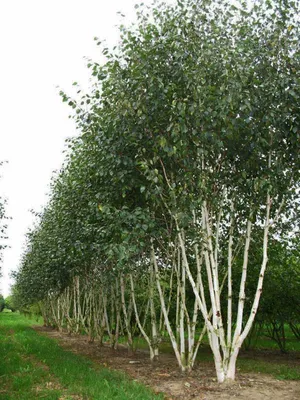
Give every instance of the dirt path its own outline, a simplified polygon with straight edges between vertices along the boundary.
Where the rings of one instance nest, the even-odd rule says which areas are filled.
[[[229,400],[233,399],[250,400],[300,400],[300,381],[280,381],[273,378],[269,375],[257,374],[239,374],[235,383],[221,386],[216,382],[214,371],[210,362],[201,362],[189,376],[185,376],[179,372],[175,358],[168,354],[162,354],[159,363],[151,365],[147,352],[139,351],[130,356],[126,348],[120,346],[119,350],[113,350],[106,346],[100,347],[97,343],[87,344],[85,336],[69,336],[64,333],[60,333],[51,329],[37,326],[35,330],[50,337],[57,339],[62,347],[75,353],[83,355],[94,361],[97,365],[123,371],[132,378],[149,386],[156,392],[163,392],[167,400]]]

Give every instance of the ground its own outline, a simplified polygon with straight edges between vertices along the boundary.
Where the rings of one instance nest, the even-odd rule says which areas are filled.
[[[300,380],[278,380],[268,374],[256,373],[245,373],[238,370],[236,382],[220,386],[216,381],[215,375],[211,361],[200,361],[194,371],[188,376],[181,374],[178,370],[174,356],[170,354],[161,354],[159,362],[151,364],[147,351],[137,351],[133,354],[129,354],[126,348],[120,345],[118,350],[112,350],[106,345],[100,347],[97,342],[88,343],[85,336],[70,336],[45,327],[35,326],[35,330],[41,334],[57,339],[62,347],[78,354],[86,356],[98,365],[108,367],[112,369],[125,371],[130,377],[150,387],[157,393],[162,392],[167,400],[229,400],[233,399],[250,400],[300,400]],[[267,351],[252,352],[242,355],[242,358],[260,359],[264,358],[273,363],[281,363],[283,359],[277,352]],[[300,354],[285,356],[284,362],[291,367],[300,368]]]
[[[152,400],[163,400],[163,394],[155,394],[149,388],[126,375],[120,371],[116,371],[94,362],[89,358],[63,348],[56,340],[32,329],[32,321],[18,314],[0,313],[0,400],[31,400],[35,399],[52,400]]]

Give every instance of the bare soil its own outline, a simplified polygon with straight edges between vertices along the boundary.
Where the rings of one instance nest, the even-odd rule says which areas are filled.
[[[45,327],[35,326],[35,330],[50,337],[57,339],[62,347],[75,353],[88,357],[99,367],[103,366],[115,370],[120,370],[126,373],[129,377],[150,387],[157,393],[163,393],[166,400],[229,400],[233,399],[250,400],[300,400],[300,381],[281,381],[265,374],[249,373],[245,374],[238,371],[237,378],[234,383],[220,385],[216,381],[214,369],[211,362],[201,361],[189,375],[182,374],[178,369],[175,357],[171,354],[161,354],[159,362],[151,363],[147,351],[137,351],[133,354],[129,353],[125,346],[120,345],[117,351],[106,345],[100,347],[97,342],[87,343],[86,336],[71,336]],[[274,358],[274,363],[278,362],[279,357],[282,363],[282,358],[273,352],[260,352],[249,353],[245,356],[257,359],[267,357],[269,361]],[[300,358],[291,357],[286,359],[287,364],[300,364]]]

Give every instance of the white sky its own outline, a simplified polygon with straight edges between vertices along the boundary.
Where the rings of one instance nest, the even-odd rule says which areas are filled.
[[[59,98],[57,86],[70,93],[74,80],[84,87],[88,86],[89,74],[84,57],[88,57],[96,60],[100,60],[100,52],[93,39],[96,36],[107,41],[110,46],[118,40],[117,26],[122,18],[116,13],[121,10],[127,17],[122,21],[128,24],[134,20],[134,6],[138,0],[0,0],[0,160],[7,160],[8,164],[0,170],[2,177],[0,181],[0,194],[8,199],[7,214],[13,218],[9,223],[8,235],[10,248],[5,250],[2,271],[4,276],[0,280],[0,292],[6,297],[9,293],[10,283],[9,272],[17,268],[24,243],[24,236],[33,221],[30,209],[39,210],[46,201],[52,171],[59,169],[63,159],[63,151],[65,139],[76,134],[74,123],[68,117],[71,110]],[[152,0],[144,0],[144,4],[151,4]]]

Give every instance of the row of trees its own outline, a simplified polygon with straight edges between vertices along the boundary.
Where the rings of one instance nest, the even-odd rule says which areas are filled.
[[[64,166],[52,183],[49,203],[40,217],[40,222],[28,236],[28,243],[17,278],[15,292],[28,304],[39,302],[46,322],[73,332],[85,331],[91,340],[96,337],[102,340],[105,332],[109,334],[111,345],[115,348],[119,335],[125,334],[130,348],[136,331],[143,336],[149,347],[151,360],[157,359],[160,340],[167,335],[182,371],[188,371],[193,367],[202,338],[206,334],[213,354],[218,382],[235,378],[236,361],[240,349],[253,326],[261,296],[270,242],[280,245],[297,227],[299,200],[299,45],[298,2],[286,3],[278,0],[255,3],[250,10],[242,3],[236,5],[220,2],[187,0],[174,6],[158,5],[151,9],[138,7],[138,23],[130,28],[120,27],[121,40],[117,48],[102,50],[108,61],[103,65],[88,63],[94,82],[89,94],[82,94],[78,87],[79,101],[62,94],[62,98],[73,108],[79,136],[69,142],[69,151]],[[246,285],[249,276],[252,285]]]
[[[6,234],[7,226],[6,221],[7,223],[7,217],[5,211],[5,209],[6,199],[4,198],[0,195],[0,279],[1,277],[1,270],[3,258],[3,250],[4,250],[6,246],[5,242],[7,238]],[[3,162],[0,161],[0,168],[2,167],[3,163]]]
[[[11,295],[4,298],[2,294],[0,294],[0,311],[1,313],[4,309],[5,308],[13,312],[17,311],[16,310],[15,301],[13,296]]]

